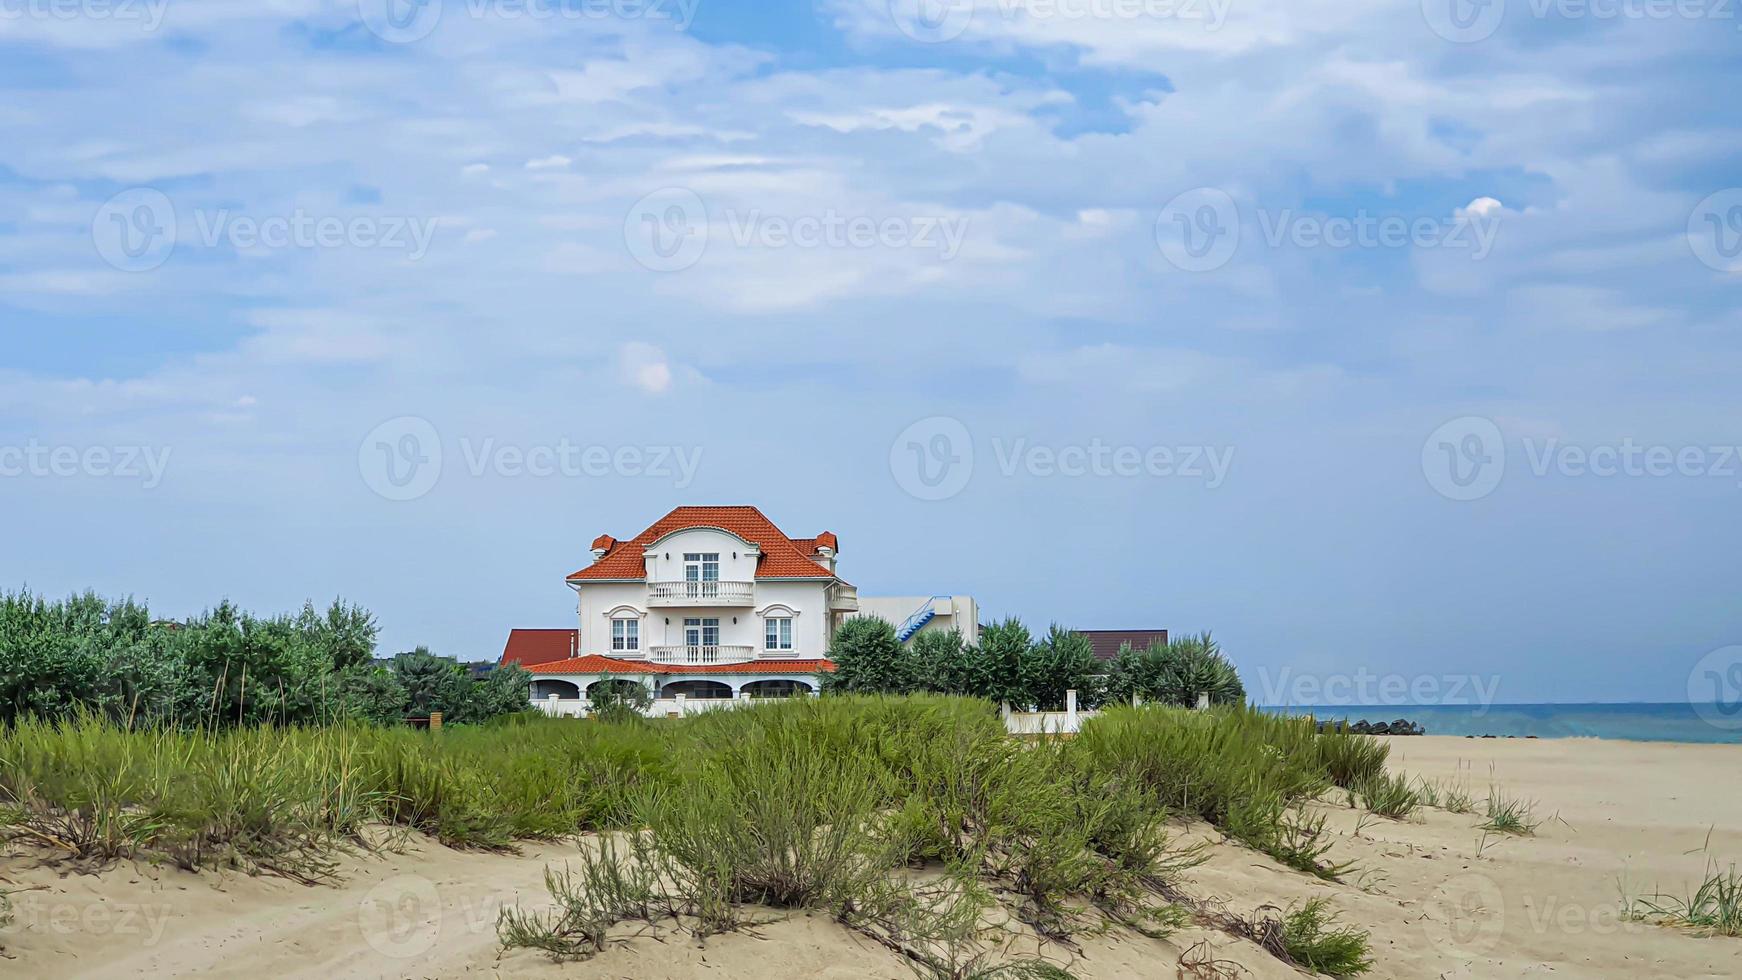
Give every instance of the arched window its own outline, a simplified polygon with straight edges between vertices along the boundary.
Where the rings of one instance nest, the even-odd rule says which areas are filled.
[[[621,605],[607,612],[610,621],[609,632],[609,653],[613,655],[634,656],[640,655],[644,649],[641,625],[646,613],[628,605]]]
[[[795,651],[795,622],[798,612],[783,604],[773,604],[759,611],[758,615],[762,617],[763,631],[762,649],[766,654],[778,656],[794,655]]]

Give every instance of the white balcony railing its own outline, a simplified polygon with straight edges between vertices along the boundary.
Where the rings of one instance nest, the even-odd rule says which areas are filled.
[[[756,659],[755,649],[748,645],[678,645],[674,646],[654,646],[649,649],[651,660],[655,663],[679,665],[700,665],[741,663]]]
[[[751,605],[753,601],[753,583],[746,581],[665,581],[648,583],[647,604],[661,606],[730,606]]]

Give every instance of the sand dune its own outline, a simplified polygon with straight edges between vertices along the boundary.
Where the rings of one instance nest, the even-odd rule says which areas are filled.
[[[1494,741],[1427,737],[1393,741],[1393,768],[1435,779],[1461,779],[1481,798],[1493,781],[1507,794],[1535,799],[1544,823],[1533,837],[1483,837],[1476,816],[1433,811],[1399,823],[1330,804],[1324,808],[1340,837],[1330,857],[1359,864],[1343,883],[1320,883],[1242,848],[1220,843],[1189,879],[1189,891],[1241,913],[1325,894],[1347,921],[1372,931],[1377,977],[1713,978],[1742,976],[1742,939],[1700,938],[1620,916],[1620,884],[1675,891],[1698,877],[1709,858],[1742,858],[1742,746],[1700,746],[1586,741]],[[518,855],[461,853],[419,840],[404,853],[346,858],[337,885],[309,887],[284,881],[125,864],[91,876],[40,865],[41,856],[17,851],[0,860],[0,876],[13,894],[15,921],[0,930],[0,974],[36,977],[204,976],[285,978],[562,976],[592,978],[907,978],[913,975],[894,954],[819,917],[766,912],[768,921],[751,931],[698,941],[680,934],[624,931],[624,944],[589,962],[557,965],[535,952],[501,953],[495,935],[496,913],[505,904],[544,905],[543,869],[575,853],[574,845],[529,847]],[[1050,947],[1048,956],[1084,978],[1175,977],[1183,954],[1227,960],[1257,978],[1300,976],[1249,943],[1200,927],[1158,941],[1118,931],[1085,939],[1079,952]],[[1201,825],[1188,834],[1215,836]]]

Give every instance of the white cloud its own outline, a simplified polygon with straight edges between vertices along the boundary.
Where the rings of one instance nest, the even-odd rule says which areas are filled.
[[[663,394],[672,387],[673,373],[664,351],[654,345],[641,342],[628,342],[620,346],[618,359],[620,372],[631,384],[649,394]]]

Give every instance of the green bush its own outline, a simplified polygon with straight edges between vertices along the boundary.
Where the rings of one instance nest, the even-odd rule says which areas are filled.
[[[386,670],[371,662],[378,627],[368,612],[337,599],[323,614],[307,603],[296,616],[255,617],[225,602],[203,615],[181,623],[154,621],[146,607],[130,599],[111,603],[89,593],[57,603],[25,592],[0,595],[0,725],[26,718],[62,719],[93,712],[128,726],[196,728],[331,724],[353,720],[395,725],[407,715],[443,711],[454,724],[481,721],[525,706],[530,678],[519,666],[501,668],[474,682],[464,666],[420,648],[396,658]]]
[[[1234,666],[1221,652],[1219,645],[1207,633],[1155,643],[1140,652],[1125,645],[1110,667],[1107,684],[1109,700],[1130,704],[1135,696],[1145,702],[1182,707],[1196,707],[1199,693],[1208,693],[1211,705],[1244,704],[1246,692]]]

